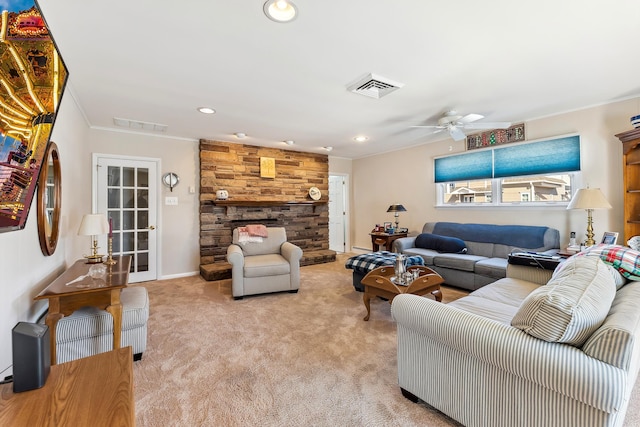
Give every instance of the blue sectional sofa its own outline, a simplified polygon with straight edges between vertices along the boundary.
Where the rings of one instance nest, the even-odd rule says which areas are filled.
[[[426,222],[420,235],[397,239],[393,244],[395,251],[410,256],[418,255],[422,257],[426,266],[438,272],[445,280],[445,284],[470,290],[474,290],[505,277],[509,254],[515,251],[532,251],[541,253],[554,254],[560,249],[559,230],[543,226],[503,225],[443,222]]]

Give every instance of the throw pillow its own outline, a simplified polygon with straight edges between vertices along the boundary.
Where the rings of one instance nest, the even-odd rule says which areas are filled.
[[[522,330],[528,334],[546,341],[564,343],[580,347],[605,319],[609,311],[616,292],[614,280],[605,265],[598,257],[572,257],[565,262],[561,269],[556,271],[549,282],[529,294],[522,303],[512,320],[511,325]]]
[[[436,250],[437,252],[444,253],[466,253],[467,249],[464,241],[458,238],[427,233],[422,233],[416,237],[415,246],[419,248],[430,249]]]

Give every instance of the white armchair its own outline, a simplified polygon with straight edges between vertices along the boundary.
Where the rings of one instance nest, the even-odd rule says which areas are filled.
[[[233,243],[227,248],[227,260],[232,266],[232,294],[235,299],[241,299],[246,295],[250,295],[286,291],[295,293],[299,290],[300,276],[300,260],[302,256],[302,250],[297,246],[287,241],[285,227],[267,227],[268,237],[264,237],[261,242],[239,242],[238,228],[233,230]]]

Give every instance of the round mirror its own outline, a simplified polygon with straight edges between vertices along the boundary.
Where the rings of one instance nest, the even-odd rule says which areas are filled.
[[[38,229],[40,244],[43,254],[47,256],[52,255],[55,251],[58,239],[59,231],[59,225],[61,206],[61,169],[59,156],[57,145],[51,141],[48,146],[45,154],[38,181],[38,204],[37,208],[38,224]]]

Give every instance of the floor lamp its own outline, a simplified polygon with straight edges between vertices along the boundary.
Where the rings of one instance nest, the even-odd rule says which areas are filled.
[[[611,209],[612,207],[599,188],[587,188],[579,189],[567,207],[567,209],[585,209],[587,212],[587,239],[585,243],[586,247],[593,246],[595,243],[593,230],[592,211],[595,209]]]

